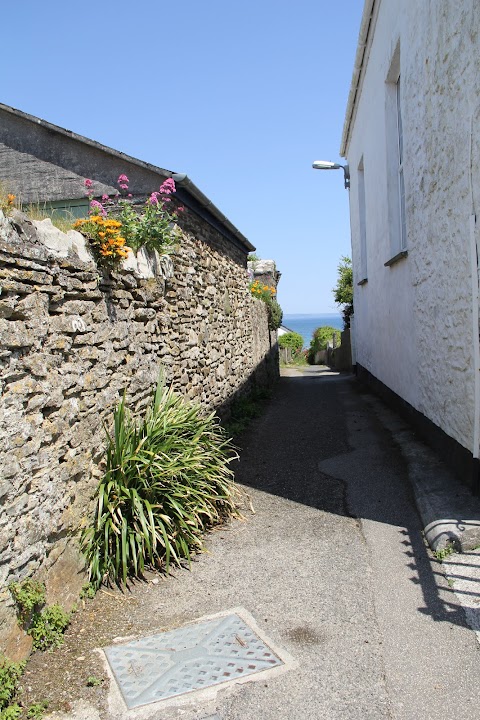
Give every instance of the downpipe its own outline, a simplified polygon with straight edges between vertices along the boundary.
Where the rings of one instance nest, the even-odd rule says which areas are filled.
[[[479,302],[480,298],[479,285],[479,250],[477,242],[475,203],[473,191],[473,133],[475,116],[479,114],[480,105],[471,115],[469,153],[469,182],[471,209],[469,220],[469,231],[471,266],[472,294],[472,327],[474,386],[474,425],[473,429],[472,468],[471,486],[475,495],[480,495],[480,462],[479,458],[480,446],[480,339],[479,316]]]
[[[480,494],[480,462],[479,457],[480,435],[480,347],[479,324],[479,301],[480,297],[479,290],[478,263],[478,249],[476,239],[476,214],[470,214],[469,229],[471,260],[472,294],[472,317],[474,380],[474,417],[473,440],[472,457],[473,455],[472,474],[472,489],[476,495]]]

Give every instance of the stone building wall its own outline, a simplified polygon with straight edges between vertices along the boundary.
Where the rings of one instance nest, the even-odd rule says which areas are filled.
[[[0,649],[13,658],[25,653],[17,627],[7,583],[33,575],[46,580],[48,601],[58,600],[68,608],[73,603],[84,580],[74,534],[87,519],[104,449],[104,423],[110,425],[113,410],[125,388],[130,407],[140,409],[147,401],[161,369],[180,393],[208,408],[226,409],[229,398],[252,382],[272,382],[278,375],[276,335],[269,332],[265,304],[249,295],[245,253],[191,213],[184,216],[178,252],[173,257],[173,275],[169,278],[168,265],[155,274],[156,258],[128,259],[125,269],[106,280],[90,258],[81,235],[72,231],[66,236],[53,228],[49,220],[32,224],[19,214],[9,219],[0,214],[0,468]]]

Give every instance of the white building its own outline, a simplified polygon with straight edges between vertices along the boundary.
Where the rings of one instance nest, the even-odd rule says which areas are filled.
[[[340,151],[349,164],[351,179],[350,198],[354,279],[354,343],[357,368],[389,396],[454,464],[462,477],[470,483],[478,465],[480,434],[480,375],[478,318],[478,260],[480,197],[480,0],[366,0]]]

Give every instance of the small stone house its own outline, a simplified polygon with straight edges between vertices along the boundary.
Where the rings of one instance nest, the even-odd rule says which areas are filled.
[[[242,255],[242,262],[246,263],[246,255],[255,249],[251,244],[197,187],[185,174],[172,172],[152,165],[28,114],[0,103],[0,181],[24,203],[45,205],[48,210],[68,212],[74,217],[85,217],[88,213],[88,202],[84,183],[87,178],[94,181],[94,195],[99,198],[104,194],[113,195],[118,192],[117,178],[123,173],[129,177],[129,192],[144,199],[166,179],[174,178],[177,188],[176,199],[196,216],[217,230]]]
[[[479,47],[480,5],[477,0],[465,0],[461,3],[387,0],[365,0],[340,153],[347,159],[351,178],[350,201],[354,294],[353,345],[358,374],[368,379],[405,414],[466,482],[478,489],[480,426],[479,270],[480,156],[480,58]]]

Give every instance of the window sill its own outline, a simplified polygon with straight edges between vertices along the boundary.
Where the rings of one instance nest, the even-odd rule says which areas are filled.
[[[406,250],[402,250],[386,262],[384,264],[385,267],[390,267],[397,263],[408,256],[408,251]]]
[[[368,283],[368,278],[365,277],[358,282],[357,283],[358,286],[362,286]]]

